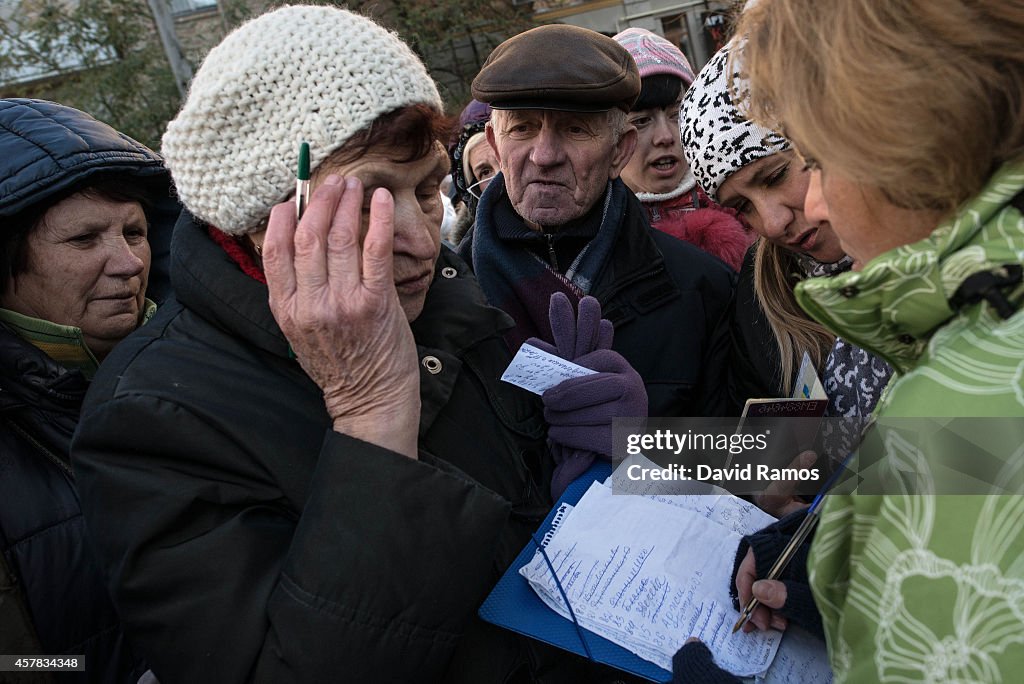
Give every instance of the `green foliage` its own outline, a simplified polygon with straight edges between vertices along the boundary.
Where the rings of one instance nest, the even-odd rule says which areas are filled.
[[[85,111],[119,130],[156,149],[167,122],[177,110],[180,99],[145,0],[82,0],[75,4],[58,0],[22,0],[20,13],[0,20],[0,39],[6,48],[0,51],[0,83],[7,83],[0,90],[3,97],[31,97],[56,101]]]
[[[12,5],[0,6],[0,96],[49,99],[79,108],[157,150],[164,128],[180,107],[180,99],[146,0],[21,0],[15,13],[7,11]],[[303,0],[310,3],[338,5],[371,17],[399,34],[426,63],[450,109],[457,112],[470,98],[471,81],[493,48],[508,37],[532,27],[529,5],[513,5],[511,0],[356,0],[347,3],[328,0]],[[277,3],[272,0],[220,0],[218,29],[203,35],[188,53],[195,65],[229,30]]]
[[[218,0],[218,9],[225,28],[231,29],[263,13],[276,4],[265,0]],[[323,4],[314,0],[303,0],[303,4]],[[211,43],[208,48],[214,47]]]
[[[456,110],[469,101],[471,82],[494,47],[514,35],[535,26],[531,18],[530,4],[513,5],[511,0],[395,0],[391,2],[380,0],[355,0],[351,2],[334,3],[371,17],[396,32],[424,61],[435,80],[447,105]]]

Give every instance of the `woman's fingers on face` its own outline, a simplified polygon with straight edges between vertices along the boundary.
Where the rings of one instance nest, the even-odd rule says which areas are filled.
[[[394,201],[390,192],[384,188],[377,188],[371,199],[368,231],[363,247],[363,282],[368,289],[375,292],[384,292],[394,288],[393,257],[395,227],[394,222]]]
[[[307,304],[299,308],[306,314],[312,314],[316,301],[331,308],[347,302],[356,305],[360,289],[364,287],[379,293],[393,291],[394,200],[388,190],[379,187],[371,198],[365,236],[363,238],[363,185],[357,177],[344,178],[331,173],[315,191],[301,220],[295,225],[294,202],[283,203],[273,210],[268,238],[271,248],[269,277],[279,281],[280,287],[271,288],[285,296],[298,297]]]
[[[331,287],[341,296],[359,286],[361,277],[360,240],[362,225],[363,186],[360,180],[354,176],[344,179],[338,176],[329,176],[325,183],[336,177],[342,193],[331,218],[326,243],[326,267]]]
[[[345,199],[340,177],[333,174],[312,194],[310,203],[296,229],[294,239],[294,267],[296,278],[296,287],[298,291],[319,290],[327,284],[328,274],[327,265],[328,237],[338,209],[338,201]]]
[[[275,205],[271,212],[262,250],[263,266],[267,279],[271,306],[273,307],[282,301],[286,301],[295,295],[296,286],[294,264],[294,237],[296,226],[294,201]]]

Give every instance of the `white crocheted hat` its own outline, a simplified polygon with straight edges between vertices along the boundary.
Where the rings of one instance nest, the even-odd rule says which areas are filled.
[[[438,91],[422,62],[400,38],[367,18],[341,9],[323,6],[288,6],[261,16],[237,28],[209,53],[193,79],[186,102],[163,136],[161,152],[172,175],[181,201],[192,214],[231,235],[242,235],[260,228],[274,205],[287,199],[294,190],[298,149],[302,140],[310,142],[311,168],[315,168],[356,133],[385,113],[416,103],[443,109]]]
[[[742,116],[733,104],[728,73],[730,51],[736,49],[734,43],[729,43],[716,53],[703,68],[686,92],[682,102],[680,124],[683,152],[700,186],[711,199],[718,201],[717,192],[728,176],[760,158],[766,157],[791,148],[790,142],[778,133],[760,126]],[[732,63],[733,74],[737,74],[740,68],[739,59],[733,58]],[[742,93],[746,82],[736,77],[734,84]]]

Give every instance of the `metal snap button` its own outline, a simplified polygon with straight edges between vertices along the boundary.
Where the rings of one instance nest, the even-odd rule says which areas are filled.
[[[853,298],[859,294],[859,288],[855,286],[851,285],[849,286],[845,286],[841,288],[839,292],[843,297],[848,298]]]
[[[442,277],[449,279],[455,278],[457,275],[457,270],[453,267],[448,266],[441,269],[441,273]]]
[[[430,373],[435,375],[441,372],[443,368],[443,364],[437,357],[430,355],[423,357],[421,362],[424,368]]]

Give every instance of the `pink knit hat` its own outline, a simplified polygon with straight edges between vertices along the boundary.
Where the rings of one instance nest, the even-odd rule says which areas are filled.
[[[665,38],[645,29],[633,27],[625,30],[612,37],[631,54],[638,67],[641,79],[658,74],[668,74],[680,78],[684,84],[684,89],[694,81],[694,72],[685,55],[673,44]]]

